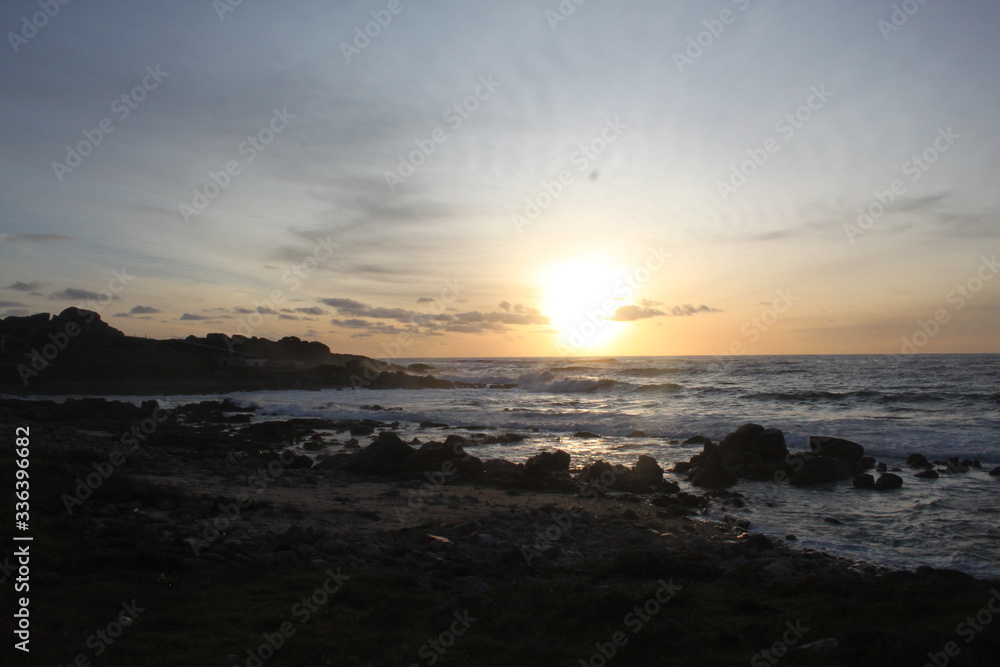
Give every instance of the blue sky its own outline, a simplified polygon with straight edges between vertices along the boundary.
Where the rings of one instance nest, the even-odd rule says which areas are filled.
[[[49,18],[37,2],[9,1],[2,6],[0,169],[0,316],[89,304],[126,333],[164,337],[216,331],[320,339],[336,349],[375,356],[397,343],[403,356],[899,352],[916,333],[919,351],[996,351],[1000,281],[992,281],[990,258],[998,251],[997,133],[1000,7],[988,1],[795,3],[732,1],[666,3],[545,1],[485,2],[216,2],[68,2]],[[67,150],[96,143],[74,168]],[[859,207],[877,214],[859,222]]]

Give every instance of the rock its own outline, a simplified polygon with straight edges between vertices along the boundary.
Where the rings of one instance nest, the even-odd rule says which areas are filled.
[[[682,443],[685,444],[710,444],[712,443],[711,439],[705,436],[701,435],[696,435],[689,438]]]
[[[767,429],[757,424],[749,423],[741,426],[733,432],[727,435],[720,443],[718,449],[723,464],[728,466],[741,465],[750,465],[770,462],[775,463],[783,461],[788,453],[783,432],[778,429]]]
[[[861,474],[854,477],[853,485],[855,488],[869,490],[876,490],[876,485],[875,478],[870,474]]]
[[[527,475],[534,477],[541,477],[553,472],[568,471],[571,458],[569,454],[563,450],[560,449],[553,452],[548,451],[542,452],[528,459],[524,465],[524,470]]]
[[[875,470],[880,473],[885,473],[888,469],[887,465],[883,462],[879,462],[875,467]]]
[[[604,461],[597,461],[584,467],[575,479],[582,483],[587,483],[608,486],[613,484],[617,476],[612,465]]]
[[[473,477],[478,477],[484,473],[485,469],[481,460],[467,453],[457,441],[449,443],[428,442],[422,445],[400,464],[400,470],[424,472],[441,472],[447,474],[458,474]],[[449,436],[449,440],[456,436]]]
[[[940,475],[937,471],[932,468],[930,469],[923,470],[914,475],[915,478],[926,479],[938,479]]]
[[[830,456],[813,456],[807,460],[800,470],[792,474],[788,482],[795,486],[810,486],[816,484],[829,483],[852,478],[861,472],[861,464]]]
[[[809,446],[813,453],[817,455],[838,458],[843,460],[860,462],[864,455],[864,448],[860,445],[851,441],[833,437],[823,436],[811,436],[809,440]]]
[[[997,477],[1000,476],[1000,465],[992,470],[991,470],[989,474],[991,476]]]
[[[647,484],[654,485],[663,480],[663,475],[664,471],[653,457],[646,455],[640,455],[631,470],[638,477],[640,481]]]
[[[641,430],[635,430],[631,432],[625,437],[634,438],[642,438],[647,437],[645,431]]]
[[[601,436],[597,434],[587,431],[579,431],[573,434],[575,438],[588,439],[600,438]]]
[[[369,543],[362,551],[362,555],[371,558],[382,558],[383,554],[382,549],[377,545],[373,543]]]
[[[397,471],[400,467],[416,450],[402,441],[396,433],[386,431],[379,434],[378,438],[370,445],[352,454],[343,464],[341,470],[363,474],[387,474]]]
[[[703,465],[699,465],[691,481],[693,485],[703,488],[722,489],[731,486],[737,482],[737,478],[731,473],[720,462],[714,461]]]
[[[932,464],[928,461],[924,455],[917,453],[908,456],[906,462],[909,467],[917,469],[928,469],[932,467]]]
[[[876,489],[880,491],[896,489],[903,487],[903,478],[893,473],[884,473],[879,476],[875,483]]]

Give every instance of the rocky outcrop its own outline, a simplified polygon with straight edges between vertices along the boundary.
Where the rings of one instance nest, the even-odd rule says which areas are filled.
[[[342,470],[361,474],[376,475],[384,475],[393,473],[399,470],[403,463],[413,455],[416,450],[402,441],[396,433],[386,431],[379,434],[378,438],[370,445],[352,454],[342,466]]]

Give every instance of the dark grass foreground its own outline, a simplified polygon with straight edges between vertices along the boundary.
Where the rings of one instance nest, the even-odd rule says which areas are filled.
[[[59,498],[88,469],[86,457],[37,449],[32,456],[31,658],[13,650],[14,574],[3,582],[3,664],[176,666],[181,665],[670,665],[925,665],[935,653],[940,665],[996,666],[1000,655],[1000,622],[994,621],[974,633],[964,620],[984,610],[998,586],[947,570],[881,574],[855,586],[817,581],[790,585],[701,577],[646,558],[644,552],[622,545],[612,558],[570,570],[555,566],[512,576],[510,568],[483,564],[475,580],[437,569],[332,564],[328,569],[192,558],[192,550],[159,541],[151,532],[122,520],[95,532],[93,519],[80,513],[69,516]],[[138,501],[153,507],[166,500],[182,503],[192,500],[175,487],[139,481],[120,471],[94,492],[93,506]],[[6,446],[0,455],[4,494],[3,525],[12,525],[13,452]],[[836,649],[799,652],[797,646],[835,637]],[[0,561],[11,552],[5,539]],[[950,641],[958,655],[945,655]]]

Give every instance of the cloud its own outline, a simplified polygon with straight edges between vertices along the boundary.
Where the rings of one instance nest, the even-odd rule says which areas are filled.
[[[238,314],[251,314],[255,312],[257,312],[252,309],[249,309],[241,307],[237,307],[233,309],[233,311]]]
[[[278,317],[279,319],[284,320],[299,321],[303,318],[293,315],[281,313]]]
[[[613,321],[624,322],[628,322],[651,318],[655,317],[666,316],[664,311],[649,306],[631,305],[626,305],[618,308],[615,312],[614,316],[608,319]]]
[[[327,314],[328,311],[318,307],[298,307],[300,308],[295,308],[293,312],[317,316]]]
[[[12,301],[0,301],[0,307],[25,307],[28,305],[23,303]]]
[[[183,321],[200,321],[210,319],[205,316],[187,313],[184,313],[179,319]]]
[[[164,312],[157,308],[150,306],[135,306],[127,312],[120,313],[116,313],[114,317],[131,317],[137,315],[145,315],[161,313]]]
[[[428,297],[421,297],[417,299],[417,303],[419,304],[428,303],[432,303],[436,300],[435,299]]]
[[[682,304],[682,305],[672,307],[669,315],[676,316],[691,316],[700,313],[711,313],[722,312],[721,310],[707,305],[694,306],[690,304]]]
[[[87,301],[107,301],[108,293],[103,294],[84,289],[74,288],[68,288],[51,294],[50,298],[58,300]],[[112,295],[110,300],[115,301],[119,300],[118,296]]]
[[[268,315],[277,315],[278,311],[268,307],[262,306],[258,306],[256,310],[258,313]]]
[[[6,289],[12,289],[17,291],[30,292],[36,292],[48,283],[44,283],[36,281],[26,282],[18,281],[6,287]]]

